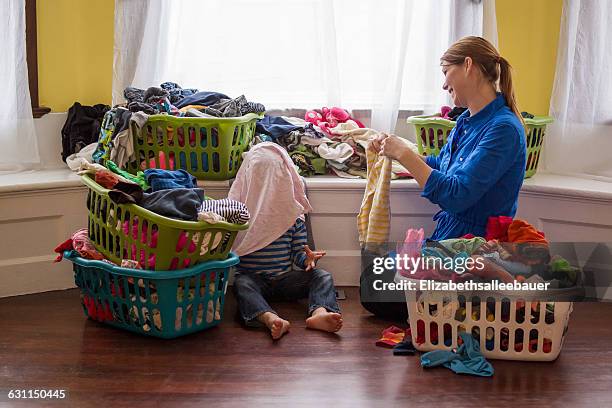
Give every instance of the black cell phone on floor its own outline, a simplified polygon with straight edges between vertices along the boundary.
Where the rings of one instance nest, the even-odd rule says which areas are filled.
[[[344,290],[342,289],[336,289],[335,291],[336,295],[336,299],[339,300],[346,300],[346,295]]]

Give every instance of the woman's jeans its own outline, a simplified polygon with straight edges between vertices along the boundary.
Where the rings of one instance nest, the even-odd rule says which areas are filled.
[[[308,315],[312,314],[316,309],[322,307],[331,312],[340,313],[335,293],[333,279],[330,273],[322,269],[315,269],[310,271],[293,270],[275,277],[263,274],[237,272],[235,276],[234,289],[237,298],[241,316],[246,325],[257,326],[261,325],[255,318],[265,312],[271,312],[278,315],[268,304],[268,300],[296,300],[308,297],[309,301]]]

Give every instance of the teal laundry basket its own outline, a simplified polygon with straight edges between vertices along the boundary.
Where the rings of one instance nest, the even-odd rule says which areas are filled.
[[[218,325],[223,317],[223,310],[230,269],[240,261],[233,252],[224,260],[204,262],[189,268],[170,271],[152,271],[124,268],[103,261],[89,260],[77,256],[71,251],[66,251],[63,257],[73,263],[75,282],[81,293],[81,301],[85,315],[89,318],[109,325],[149,336],[170,339],[209,328]]]

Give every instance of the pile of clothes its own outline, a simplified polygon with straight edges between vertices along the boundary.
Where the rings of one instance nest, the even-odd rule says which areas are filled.
[[[171,82],[166,82],[157,87],[151,87],[146,90],[130,87],[124,89],[124,96],[127,101],[126,108],[132,112],[143,112],[150,115],[163,113],[175,116],[216,117],[237,117],[252,113],[265,113],[265,107],[261,104],[247,101],[244,94],[234,99],[222,93],[206,91],[199,91],[195,89],[182,89],[178,84]]]
[[[463,107],[455,107],[451,108],[450,106],[444,106],[440,107],[440,112],[436,115],[444,119],[455,121],[457,120],[459,116],[467,110],[467,108]]]
[[[124,91],[124,96],[127,102],[124,106],[119,105],[112,108],[100,109],[96,107],[95,112],[100,112],[104,115],[94,124],[96,139],[86,139],[90,145],[85,145],[80,141],[69,140],[62,156],[72,170],[79,167],[82,158],[92,162],[104,164],[107,160],[111,160],[121,168],[125,168],[128,162],[141,161],[151,158],[136,157],[133,147],[133,130],[140,131],[147,121],[150,114],[165,114],[180,117],[238,117],[251,113],[262,114],[265,110],[265,106],[259,103],[248,101],[243,94],[236,98],[231,98],[223,93],[181,88],[177,83],[166,82],[157,87],[151,87],[145,90],[128,86]],[[64,128],[74,128],[74,125],[67,126],[72,122],[70,115]],[[68,153],[72,154],[69,158]]]
[[[366,178],[367,161],[366,156],[366,151],[369,141],[378,136],[378,132],[372,129],[367,128],[359,121],[351,116],[346,110],[336,107],[329,108],[325,107],[319,110],[307,111],[304,118],[277,116],[267,116],[257,122],[256,130],[255,143],[267,141],[275,142],[285,148],[302,176],[309,176],[326,174],[330,173],[345,178]],[[410,177],[410,173],[398,163],[394,161],[393,178],[404,177]],[[407,141],[407,145],[415,151],[417,150],[415,145]]]
[[[497,280],[504,283],[519,282],[548,282],[551,289],[558,289],[575,287],[578,279],[578,268],[571,266],[568,261],[558,255],[551,255],[548,242],[544,234],[525,221],[503,216],[489,218],[485,237],[476,237],[469,235],[460,238],[437,241],[423,240],[424,230],[408,230],[405,242],[399,246],[398,253],[402,256],[406,255],[411,259],[424,258],[416,270],[397,268],[401,274],[413,279],[461,282],[469,281],[482,282]],[[442,268],[430,269],[421,266],[436,264],[433,262],[426,262],[428,257],[444,260],[473,257],[480,257],[485,267],[481,269],[475,268],[468,272]]]
[[[109,161],[106,168],[99,164],[84,163],[79,174],[89,174],[98,184],[107,189],[110,200],[117,204],[135,204],[162,216],[185,221],[204,221],[210,224],[225,222],[236,224],[246,224],[251,217],[245,204],[235,200],[225,199],[217,200],[205,199],[203,189],[197,187],[197,180],[185,170],[174,170],[148,169],[135,175],[125,172]],[[153,248],[157,247],[158,231],[153,230],[147,239],[148,227],[146,222],[140,223],[137,216],[124,215],[123,222],[120,214],[115,214],[107,208],[106,201],[95,200],[90,190],[87,200],[87,206],[90,211],[95,211],[105,224],[114,226],[117,230]],[[188,246],[188,253],[195,253],[199,241],[201,256],[229,240],[229,232],[224,235],[216,234],[214,240],[196,233],[189,239],[187,233],[182,231],[177,242],[176,251],[180,252]],[[144,260],[144,252],[140,252],[140,258],[136,258],[136,246],[132,244],[131,258],[128,255],[128,248],[124,248],[124,253],[116,256],[126,258],[121,261],[120,266],[134,268],[155,269],[155,254],[151,254],[148,260]],[[58,252],[75,248],[81,257],[88,259],[104,260],[104,256],[95,250],[88,237],[78,236],[89,244],[84,246],[87,250],[82,251],[77,247],[66,247],[68,241],[58,247]],[[178,260],[169,267],[174,270],[179,267]],[[190,260],[186,258],[182,267],[188,267]],[[138,236],[140,225],[141,237]],[[74,242],[74,235],[69,241]]]
[[[485,237],[476,237],[470,234],[460,238],[437,241],[423,240],[423,230],[408,229],[405,242],[398,246],[398,256],[411,258],[411,262],[398,264],[397,272],[411,279],[460,282],[486,282],[497,281],[507,283],[517,282],[538,283],[547,282],[550,289],[575,288],[579,282],[579,270],[559,255],[551,255],[549,243],[544,234],[525,221],[503,216],[489,217]],[[500,316],[496,316],[495,302],[486,301],[485,307],[481,308],[480,299],[467,299],[472,305],[471,321],[514,321],[522,323],[529,319],[532,324],[540,323],[542,307],[544,310],[543,319],[548,324],[555,323],[555,302],[533,301],[528,304],[522,300],[515,301],[515,316],[511,316],[511,303],[508,299],[501,302]],[[417,311],[423,314],[426,307],[429,315],[459,322],[465,321],[467,312],[465,296],[461,295],[458,302],[446,302],[439,309],[437,304],[426,303],[427,293],[423,293],[416,300]],[[521,352],[525,346],[532,352],[537,352],[539,331],[533,330],[526,333],[518,329],[514,334],[514,351]],[[426,260],[455,261],[470,258],[483,260],[483,268],[459,269],[451,267],[430,267],[437,264]],[[470,335],[479,340],[482,334],[487,350],[494,350],[495,330],[487,327],[485,334],[475,325]],[[498,333],[501,351],[508,351],[511,333],[506,327]],[[417,320],[416,335],[418,345],[425,343],[425,322]],[[431,343],[438,344],[438,323],[430,322]],[[451,325],[444,324],[444,345],[451,346]],[[552,349],[552,339],[543,337],[542,351],[549,354]],[[465,265],[465,262],[451,262],[447,265]]]

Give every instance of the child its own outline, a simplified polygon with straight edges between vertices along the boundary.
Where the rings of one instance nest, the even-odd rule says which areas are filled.
[[[303,183],[286,151],[274,143],[262,143],[255,146],[248,152],[227,197],[246,204],[251,214],[250,228],[238,234],[233,249],[241,258],[234,281],[234,288],[242,318],[247,326],[265,325],[269,329],[273,339],[278,339],[288,332],[290,323],[278,315],[268,304],[269,299],[295,300],[305,297],[309,298],[309,316],[306,320],[306,327],[336,333],[342,326],[342,317],[336,301],[333,280],[330,273],[316,267],[316,263],[326,252],[312,251],[306,244],[306,230],[303,216],[312,209],[306,197]]]

